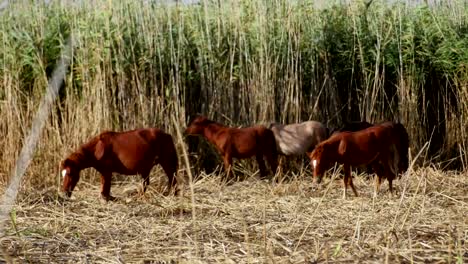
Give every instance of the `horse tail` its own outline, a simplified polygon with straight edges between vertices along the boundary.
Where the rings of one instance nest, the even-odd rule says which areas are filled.
[[[167,143],[168,145],[168,149],[170,153],[170,158],[172,166],[173,165],[177,173],[178,165],[179,167],[178,161],[178,157],[174,142],[172,136],[168,135],[168,139]]]
[[[395,126],[396,132],[398,133],[399,139],[399,150],[398,148],[399,156],[399,171],[402,173],[406,172],[409,166],[408,150],[409,148],[409,136],[406,129],[405,128],[401,123],[396,123]]]
[[[172,136],[168,134],[164,134],[164,154],[162,154],[162,156],[164,160],[164,164],[161,164],[166,172],[168,178],[170,182],[170,185],[173,186],[177,185],[177,181],[176,177],[178,169],[179,164],[178,157],[174,142]]]
[[[278,164],[278,153],[276,141],[275,136],[272,130],[267,128],[266,127],[263,134],[263,138],[262,143],[264,150],[263,154],[268,158],[268,161],[274,174],[276,173],[276,171]]]

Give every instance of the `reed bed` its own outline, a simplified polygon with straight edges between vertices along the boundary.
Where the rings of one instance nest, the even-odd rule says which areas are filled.
[[[187,185],[180,197],[161,196],[165,178],[161,171],[153,172],[151,188],[145,197],[127,195],[126,190],[134,188],[138,183],[135,178],[116,183],[111,190],[120,200],[112,203],[99,202],[99,183],[80,182],[72,200],[64,201],[57,197],[54,188],[44,190],[26,189],[21,192],[7,236],[1,238],[1,245],[12,261],[39,263],[216,263],[343,263],[465,263],[468,259],[468,218],[467,175],[453,172],[442,173],[429,167],[412,171],[396,182],[397,194],[391,198],[386,182],[379,197],[373,198],[373,182],[364,175],[356,175],[354,180],[361,197],[342,198],[342,183],[337,174],[319,186],[313,185],[309,173],[291,176],[290,180],[277,184],[260,180],[255,176],[230,184],[222,183],[220,175],[208,175],[194,184],[194,207]]]
[[[164,5],[151,2],[123,0],[119,1],[14,1],[1,11],[0,88],[0,181],[7,182],[51,74],[69,37],[74,40],[73,54],[67,76],[40,141],[25,182],[34,186],[55,184],[55,177],[49,177],[65,154],[102,130],[123,130],[146,126],[162,127],[175,136],[175,125],[184,127],[192,114],[201,113],[227,125],[238,126],[276,122],[295,122],[313,119],[332,127],[340,126],[344,121],[363,120],[374,122],[393,120],[402,122],[408,129],[414,154],[429,141],[428,158],[423,166],[433,163],[442,168],[466,170],[468,138],[468,48],[468,9],[465,1],[445,1],[432,6],[374,1],[369,5],[360,1],[342,5],[331,3],[320,8],[311,1],[203,1],[194,5]],[[200,153],[201,167],[210,173],[208,164],[216,157],[208,145],[189,141],[189,151]],[[40,170],[42,177],[29,177]]]

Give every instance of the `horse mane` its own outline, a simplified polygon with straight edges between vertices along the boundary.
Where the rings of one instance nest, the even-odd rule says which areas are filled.
[[[321,157],[323,156],[325,144],[327,144],[327,142],[323,141],[325,142],[323,142],[316,146],[312,154],[311,158],[314,159],[318,159],[316,158]]]
[[[66,166],[79,167],[83,167],[83,164],[86,164],[89,159],[89,156],[94,154],[94,150],[96,145],[104,134],[108,133],[111,131],[106,131],[93,138],[88,142],[80,146],[76,151],[72,153],[63,161],[63,165]]]
[[[396,130],[400,135],[400,145],[399,154],[401,161],[402,170],[405,171],[408,169],[409,165],[408,151],[409,147],[409,136],[406,129],[405,128],[401,123],[394,123],[394,126]]]
[[[62,166],[67,167],[72,167],[74,168],[81,167],[80,164],[81,164],[86,160],[85,155],[82,151],[78,150],[78,151],[72,153],[62,162]]]

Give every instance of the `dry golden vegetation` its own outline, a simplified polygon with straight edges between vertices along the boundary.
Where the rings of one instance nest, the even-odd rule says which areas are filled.
[[[179,197],[162,196],[161,186],[165,186],[165,177],[160,169],[154,171],[150,191],[143,197],[128,195],[126,191],[137,186],[136,177],[114,184],[112,191],[121,200],[107,203],[100,202],[98,178],[91,182],[80,182],[71,201],[63,201],[57,198],[56,188],[40,190],[23,189],[17,203],[8,236],[1,239],[1,245],[10,258],[18,262],[47,263],[77,262],[82,263],[142,263],[149,261],[160,263],[320,263],[328,261],[332,263],[463,263],[468,260],[468,194],[468,174],[445,173],[429,168],[409,172],[396,182],[398,193],[392,198],[385,183],[378,198],[373,199],[373,181],[362,175],[355,176],[355,183],[361,197],[350,196],[347,200],[342,200],[342,181],[328,179],[319,187],[313,185],[308,169],[301,175],[289,174],[292,179],[276,184],[259,180],[255,175],[245,180],[228,184],[221,182],[221,175],[209,175],[194,183],[194,204],[187,184]]]

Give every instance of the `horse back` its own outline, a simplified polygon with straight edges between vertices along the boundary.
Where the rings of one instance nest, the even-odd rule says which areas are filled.
[[[338,156],[342,163],[348,163],[352,165],[359,165],[368,164],[376,158],[384,151],[386,151],[386,147],[382,145],[382,141],[378,134],[376,130],[372,129],[366,129],[361,131],[351,132],[342,132],[331,138],[340,142],[337,150]]]
[[[125,174],[133,174],[141,170],[146,170],[150,169],[158,158],[164,156],[164,150],[168,148],[171,155],[174,151],[172,137],[161,130],[156,128],[147,128],[121,132],[113,132],[107,131],[99,135],[99,140],[96,144],[94,154],[100,168],[111,167],[117,172]]]
[[[276,153],[276,144],[275,137],[272,131],[264,126],[259,125],[257,126],[238,128],[230,128],[217,135],[217,144],[221,151],[226,152],[230,152],[233,156],[242,158],[249,157],[258,153],[267,151]]]

